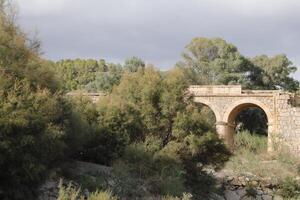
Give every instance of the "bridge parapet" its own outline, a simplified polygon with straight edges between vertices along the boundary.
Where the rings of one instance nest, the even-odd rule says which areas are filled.
[[[291,93],[280,90],[246,90],[242,89],[241,85],[191,85],[188,89],[189,93],[195,96],[235,96],[239,97],[244,96],[264,96],[268,97],[275,96],[285,96],[290,98],[294,98],[293,94]],[[296,102],[300,102],[300,99]]]
[[[231,95],[241,94],[242,92],[242,90],[241,85],[191,85],[188,90],[189,90],[189,92],[196,95],[211,94],[233,94]]]

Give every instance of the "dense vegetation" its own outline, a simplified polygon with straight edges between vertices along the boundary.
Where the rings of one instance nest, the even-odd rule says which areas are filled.
[[[235,140],[235,150],[234,155],[230,159],[225,165],[223,169],[232,171],[238,176],[247,173],[259,177],[271,180],[272,184],[277,185],[276,193],[281,196],[285,199],[296,200],[300,198],[300,182],[294,178],[300,175],[300,162],[299,158],[292,155],[284,147],[276,154],[269,154],[266,152],[267,146],[267,137],[255,134],[252,134],[248,131],[241,131],[236,135]]]
[[[246,88],[260,88],[269,89],[280,88],[293,91],[298,89],[299,83],[290,76],[296,69],[284,54],[272,57],[260,56],[253,58],[246,58],[239,53],[236,47],[221,39],[196,38],[187,46],[182,58],[173,69],[163,73],[136,57],[128,58],[123,65],[111,63],[101,60],[63,60],[55,62],[44,60],[40,55],[39,42],[30,40],[16,24],[13,9],[7,1],[0,0],[0,175],[0,194],[2,199],[33,199],[37,196],[36,189],[53,171],[60,172],[64,164],[71,159],[86,161],[113,166],[118,178],[119,187],[111,192],[120,196],[134,197],[140,195],[164,195],[180,196],[185,192],[193,193],[194,197],[207,195],[214,188],[214,180],[203,170],[208,166],[215,169],[220,169],[229,158],[230,152],[216,134],[214,128],[214,116],[204,106],[196,105],[186,93],[187,87],[191,84],[241,84]],[[66,97],[65,93],[74,90],[103,92],[107,94],[98,104],[94,104],[88,99],[81,97],[72,98]],[[141,189],[146,187],[149,194]],[[130,176],[133,182],[128,182]],[[254,126],[249,124],[244,127]],[[95,195],[103,195],[96,192]]]

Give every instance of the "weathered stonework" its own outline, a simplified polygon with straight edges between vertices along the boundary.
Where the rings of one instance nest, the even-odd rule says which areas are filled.
[[[284,145],[289,147],[289,149],[297,155],[300,155],[300,106],[300,98],[291,93],[278,90],[242,90],[241,85],[191,85],[188,90],[190,94],[194,96],[194,101],[198,103],[204,104],[211,108],[215,115],[216,119],[216,128],[218,133],[225,141],[229,146],[233,148],[234,141],[235,127],[236,127],[235,120],[240,111],[246,108],[257,107],[262,109],[266,114],[268,122],[268,151],[273,151],[283,146]],[[82,93],[82,95],[92,98],[93,102],[98,101],[100,97],[104,95],[103,93]],[[74,94],[69,92],[69,95],[78,95],[78,93]]]
[[[205,86],[194,85],[189,87],[189,91],[194,97],[194,101],[198,103],[204,104],[211,108],[215,115],[216,119],[216,125],[217,131],[231,147],[233,147],[235,128],[235,119],[241,110],[252,107],[257,107],[262,109],[266,114],[268,122],[268,150],[272,151],[284,145],[288,146],[291,151],[300,156],[300,107],[297,107],[298,101],[297,97],[294,94],[277,90],[242,90],[241,85],[231,85],[227,86],[223,85]]]

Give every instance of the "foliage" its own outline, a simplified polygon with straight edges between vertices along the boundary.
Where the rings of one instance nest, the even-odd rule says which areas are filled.
[[[286,177],[280,184],[279,194],[285,198],[300,198],[300,184],[292,177]]]
[[[145,67],[145,63],[140,58],[134,57],[125,60],[124,66],[119,65],[121,64],[108,63],[103,59],[99,60],[89,59],[61,60],[56,62],[48,61],[48,65],[50,65],[54,70],[59,78],[63,83],[63,87],[66,91],[79,90],[85,90],[91,92],[111,92],[114,85],[118,85],[122,76],[124,72],[129,73],[133,73],[139,71],[143,71]]]
[[[145,66],[145,65],[144,61],[137,57],[133,57],[129,58],[125,60],[124,69],[129,72],[136,72],[140,70],[144,70]]]
[[[299,87],[299,82],[290,76],[292,73],[296,72],[297,68],[286,56],[287,55],[280,54],[282,55],[277,55],[273,57],[269,57],[265,55],[257,56],[252,59],[251,60],[254,66],[258,67],[261,71],[259,75],[260,75],[260,81],[261,81],[257,86],[257,87],[265,89],[282,89],[292,91],[296,91]]]
[[[120,196],[128,196],[133,197],[151,194],[171,194],[176,196],[181,194],[193,185],[197,185],[200,180],[207,180],[204,170],[200,175],[197,171],[199,164],[202,166],[210,165],[216,168],[220,168],[227,159],[230,154],[221,140],[213,133],[214,129],[204,116],[202,111],[202,107],[197,107],[186,94],[187,83],[185,74],[182,70],[178,69],[173,70],[162,76],[155,68],[148,66],[141,70],[135,72],[123,74],[119,85],[114,87],[111,93],[101,99],[97,106],[99,131],[98,134],[111,135],[115,138],[124,141],[123,146],[125,150],[122,156],[122,149],[116,151],[116,147],[112,145],[115,152],[119,152],[120,159],[114,163],[114,168],[117,175],[117,185],[113,191]],[[98,150],[97,147],[102,144],[103,139],[95,137],[91,141],[90,146],[84,149],[93,149],[99,156],[87,151],[84,153],[90,158],[95,158],[91,161],[97,162],[107,154],[108,145]],[[198,183],[191,181],[187,181],[191,168],[195,173],[190,176],[196,176]],[[196,189],[205,193],[200,186]],[[110,144],[108,141],[104,144]]]
[[[249,79],[248,75],[252,74],[251,73],[251,69],[248,60],[239,53],[237,48],[233,45],[228,43],[222,39],[218,38],[213,39],[203,38],[194,38],[187,46],[183,54],[182,53],[183,60],[177,63],[177,66],[181,67],[186,69],[192,84],[239,84],[243,83]]]
[[[1,106],[0,110],[1,116],[0,124],[1,136],[1,142],[0,146],[1,156],[1,163],[0,167],[2,171],[0,185],[2,190],[6,191],[6,195],[10,196],[21,195],[14,198],[22,198],[22,195],[30,195],[30,188],[34,188],[38,182],[42,181],[48,169],[52,167],[61,159],[66,148],[64,141],[66,134],[62,124],[67,120],[59,121],[66,114],[66,110],[62,106],[62,99],[58,96],[53,96],[50,92],[43,90],[32,93],[29,88],[28,84],[23,86],[19,85],[16,90],[10,90],[6,97],[1,95]],[[17,187],[18,193],[13,189]],[[19,91],[23,93],[18,95]]]
[[[290,76],[295,72],[297,68],[292,63],[285,55],[277,55],[273,57],[269,57],[265,55],[256,56],[256,57],[248,59],[241,55],[235,46],[226,42],[225,40],[218,38],[208,39],[210,38],[194,38],[187,46],[182,55],[183,59],[177,63],[177,67],[185,69],[191,84],[241,84],[244,88],[259,89],[278,89],[278,88],[291,91],[296,91],[299,87],[299,82]]]
[[[253,134],[246,130],[247,131],[242,131],[237,133],[234,141],[235,149],[239,149],[240,150],[245,149],[252,152],[256,153],[260,153],[266,151],[267,147],[267,138],[264,136],[259,135],[254,133],[255,134]]]
[[[74,155],[74,159],[75,158],[82,161],[91,162],[97,163],[105,165],[110,165],[113,160],[117,158],[122,154],[127,143],[127,138],[122,137],[122,135],[119,135],[113,132],[108,132],[103,129],[101,129],[97,131],[92,135],[90,137],[84,144],[82,148],[78,153]]]
[[[93,193],[89,196],[88,200],[117,200],[117,197],[113,196],[111,192],[109,191],[97,191]]]
[[[180,152],[180,156],[183,162],[186,171],[185,182],[189,187],[191,191],[194,196],[200,196],[208,198],[208,196],[211,192],[215,191],[215,186],[216,182],[213,176],[206,172],[206,168],[217,170],[221,168],[226,161],[228,161],[229,157],[231,154],[220,139],[213,133],[207,133],[199,136],[192,134],[184,138],[184,145]]]
[[[117,197],[113,196],[111,192],[112,191],[96,191],[90,194],[89,194],[87,198],[85,198],[85,196],[81,194],[81,192],[80,188],[78,189],[74,188],[70,183],[67,187],[62,186],[62,180],[59,185],[59,191],[58,200],[85,200],[83,199],[92,200],[117,200]]]
[[[298,175],[297,168],[300,162],[298,158],[294,157],[288,152],[283,149],[275,154],[268,154],[266,146],[267,142],[267,138],[259,135],[252,134],[246,131],[241,133],[237,133],[235,144],[237,145],[235,149],[234,154],[230,159],[225,165],[225,170],[231,170],[237,174],[243,174],[247,172],[259,177],[266,178],[277,181],[281,181],[290,176],[294,177]]]
[[[67,188],[62,185],[62,181],[60,181],[59,186],[59,191],[57,200],[75,200],[79,199],[82,200],[85,198],[82,196],[80,196],[80,189],[77,189],[71,186],[73,185],[69,184]]]
[[[267,117],[265,113],[262,109],[258,108],[250,108],[242,110],[237,116],[236,119],[236,124],[238,124],[239,130],[236,131],[248,130],[253,134],[267,135],[268,125],[268,121]]]
[[[191,191],[196,195],[202,195],[207,194],[213,190],[215,182],[213,178],[201,169],[208,164],[214,165],[213,160],[218,160],[218,164],[222,165],[229,157],[225,154],[226,150],[219,150],[216,144],[216,151],[213,149],[215,145],[211,138],[202,140],[202,143],[197,145],[198,150],[194,150],[195,154],[192,153],[190,149],[193,149],[192,145],[179,142],[171,141],[164,147],[158,150],[157,149],[153,150],[151,146],[148,146],[148,142],[129,145],[126,149],[122,158],[115,162],[113,167],[117,185],[114,190],[119,196],[128,197],[146,196],[153,195],[164,195],[179,196],[184,192]],[[212,141],[210,145],[206,145],[208,141]],[[219,144],[224,148],[226,147],[221,143]],[[219,153],[217,157],[213,155]],[[212,155],[212,159],[208,157]],[[215,141],[217,138],[213,137]]]
[[[194,38],[186,47],[182,55],[182,60],[177,63],[176,66],[184,70],[187,78],[189,80],[189,84],[222,84],[226,85],[233,84],[241,84],[243,88],[252,89],[281,89],[291,91],[297,91],[299,88],[299,82],[290,76],[296,71],[296,68],[288,58],[284,55],[278,55],[271,57],[264,55],[257,56],[253,58],[246,58],[240,54],[237,48],[233,45],[220,38],[199,38]],[[244,128],[254,132],[266,133],[266,128],[267,120],[264,113],[258,109],[246,109],[238,116],[237,121],[243,124]]]
[[[170,194],[176,196],[182,194],[185,190],[183,177],[183,169],[181,165],[174,160],[174,158],[166,155],[160,152],[154,152],[150,151],[144,143],[140,143],[136,144],[133,144],[127,147],[125,151],[124,155],[121,160],[117,161],[114,166],[114,173],[116,174],[118,186],[115,188],[117,194],[124,197],[129,197],[146,196],[151,194],[156,195],[161,194],[159,195]]]
[[[61,163],[71,158],[108,165],[113,163],[114,171],[117,176],[113,192],[121,196],[134,197],[153,195],[166,195],[169,199],[187,192],[192,192],[194,196],[207,194],[214,189],[215,179],[205,172],[206,168],[220,169],[229,158],[230,152],[217,136],[213,127],[213,114],[208,112],[205,108],[194,104],[191,97],[186,92],[189,84],[242,84],[245,88],[282,89],[294,91],[300,84],[290,76],[296,69],[285,55],[281,55],[273,57],[259,56],[249,60],[241,55],[236,47],[221,39],[194,38],[183,53],[183,60],[177,64],[177,68],[163,73],[136,57],[128,58],[123,65],[108,63],[104,60],[82,59],[53,61],[46,61],[41,58],[38,41],[32,41],[16,26],[14,12],[8,1],[0,0],[0,171],[0,189],[3,199],[33,199],[37,188],[48,175],[50,170],[60,167]],[[241,153],[252,158],[254,164],[257,165],[256,153],[261,153],[266,144],[260,137],[239,133],[235,143]],[[64,93],[72,90],[102,91],[108,94],[96,105],[83,97],[73,98],[65,98]],[[70,187],[65,188],[61,186],[59,199],[75,199],[82,198],[80,191]],[[89,199],[116,199],[111,192],[94,192]],[[294,183],[283,182],[282,191],[295,191]],[[241,116],[241,120],[251,116],[250,111]],[[184,194],[182,199],[191,199],[190,195]],[[283,162],[285,166],[292,168],[290,162]],[[253,128],[253,124],[245,124],[246,128]],[[262,113],[255,116],[263,117]],[[259,129],[252,129],[253,133]]]
[[[49,61],[49,63],[54,69],[57,75],[63,83],[63,88],[68,91],[77,90],[100,91],[110,91],[114,85],[118,83],[121,77],[122,71],[122,66],[111,63],[106,63],[103,59],[98,61],[91,59],[84,60],[80,59],[76,59],[74,60],[61,60],[57,62],[53,62]]]
[[[112,89],[114,85],[118,85],[120,81],[121,77],[123,73],[123,70],[121,66],[117,64],[109,63],[108,66],[108,71],[101,72],[97,72],[94,80],[90,82],[83,88],[87,90],[87,91],[96,92],[111,92]]]
[[[170,196],[166,196],[161,199],[163,200],[191,200],[193,196],[189,193],[183,193],[182,198]]]
[[[60,87],[53,72],[49,69],[45,61],[40,58],[39,53],[39,43],[27,40],[26,35],[21,32],[14,22],[14,13],[10,13],[8,1],[1,1],[0,8],[0,78],[1,82],[0,89],[0,165],[1,172],[0,177],[0,190],[3,191],[1,198],[6,199],[33,199],[38,186],[47,176],[49,171],[55,168],[59,167],[60,163],[66,160],[70,154],[74,153],[80,148],[81,134],[84,134],[85,126],[81,118],[72,110],[71,105],[65,97],[59,91]]]

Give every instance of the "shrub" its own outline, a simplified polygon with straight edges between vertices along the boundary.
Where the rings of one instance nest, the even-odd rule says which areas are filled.
[[[67,188],[62,185],[62,181],[60,181],[59,186],[59,192],[57,200],[76,200],[78,199],[83,200],[84,198],[84,197],[80,195],[80,189],[77,189],[71,186],[73,185],[69,184]]]
[[[241,150],[243,149],[258,153],[265,151],[267,148],[267,137],[255,134],[253,134],[246,130],[247,131],[243,131],[239,132],[236,134],[234,144],[236,149]]]
[[[169,156],[167,152],[162,150],[160,151],[154,152],[147,148],[147,144],[146,146],[145,143],[138,143],[127,146],[125,150],[124,155],[119,161],[115,162],[114,167],[114,173],[116,176],[118,186],[116,188],[116,192],[121,196],[133,197],[144,196],[152,194],[157,195],[170,195],[174,196],[181,195],[185,191],[184,180],[184,170],[180,164],[170,156]]]
[[[177,197],[170,196],[168,195],[169,196],[165,196],[161,199],[164,200],[191,200],[193,196],[192,194],[188,193],[183,193],[182,197],[181,198]]]
[[[117,200],[117,197],[113,196],[111,191],[97,191],[93,193],[91,193],[91,194],[88,198],[88,200]]]
[[[16,84],[16,90],[10,90],[5,97],[0,94],[0,138],[1,136],[0,149],[1,154],[0,163],[0,187],[4,192],[5,197],[11,199],[16,199],[33,198],[35,191],[40,183],[47,177],[49,171],[58,167],[66,160],[70,152],[76,149],[79,145],[74,146],[76,141],[81,140],[81,122],[74,118],[68,102],[60,94],[53,94],[45,89],[32,92],[27,84],[23,82]],[[74,131],[74,124],[76,124],[76,128]]]
[[[291,177],[287,177],[280,183],[279,190],[279,194],[285,198],[296,198],[296,197],[300,198],[300,185],[296,180]]]
[[[96,191],[86,196],[88,196],[86,199],[85,195],[82,195],[81,192],[80,188],[78,189],[74,188],[70,183],[67,187],[65,187],[62,185],[62,181],[60,181],[59,188],[59,194],[57,200],[117,200],[117,197],[114,196],[111,191]]]
[[[106,165],[111,165],[112,161],[115,159],[119,158],[122,154],[127,143],[127,140],[121,136],[103,129],[99,129],[92,134],[88,140],[83,146],[82,150],[78,152],[75,156],[76,159],[83,161],[96,163]]]
[[[48,175],[49,171],[60,166],[61,163],[66,160],[67,156],[80,145],[76,142],[81,140],[80,134],[84,129],[79,118],[76,117],[69,103],[59,91],[59,83],[47,64],[40,56],[39,51],[40,42],[28,40],[26,36],[15,23],[15,14],[9,0],[0,0],[0,91],[0,190],[2,199],[34,199],[38,187]]]

